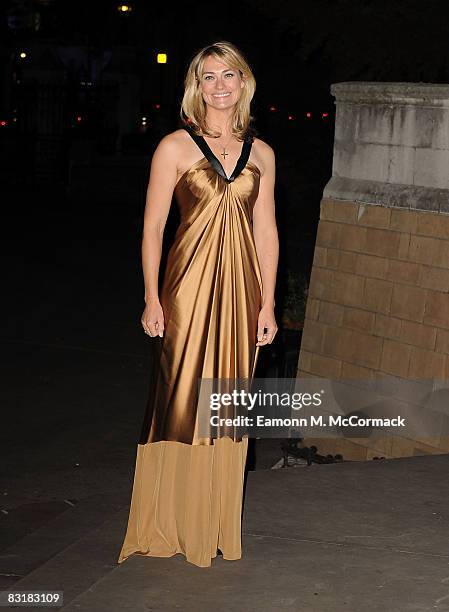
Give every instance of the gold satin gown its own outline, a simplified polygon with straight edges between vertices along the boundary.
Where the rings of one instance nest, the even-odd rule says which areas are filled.
[[[256,165],[249,161],[252,137],[244,139],[240,157],[230,178],[203,138],[185,127],[204,155],[180,177],[174,191],[181,219],[169,254],[160,297],[165,323],[164,337],[151,338],[155,351],[148,403],[138,445],[133,487],[127,529],[118,564],[134,553],[165,558],[182,552],[189,562],[201,567],[209,567],[219,548],[225,560],[241,559],[241,517],[244,475],[248,438],[231,436],[212,438],[199,437],[197,413],[198,379],[222,378],[227,379],[244,378],[252,381],[258,357],[257,324],[262,294],[262,282],[252,229],[252,213],[259,189],[260,173]]]

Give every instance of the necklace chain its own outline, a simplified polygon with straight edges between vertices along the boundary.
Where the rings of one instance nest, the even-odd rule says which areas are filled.
[[[231,134],[231,136],[228,142],[223,147],[223,152],[220,154],[222,155],[224,160],[226,160],[226,157],[229,153],[226,152],[226,148],[233,138],[233,134]]]
[[[226,160],[226,156],[230,154],[226,151],[226,148],[229,144],[233,138],[233,134],[231,134],[231,136],[228,141],[225,145],[221,145],[221,143],[219,143],[223,150],[220,154],[223,158],[225,160]]]

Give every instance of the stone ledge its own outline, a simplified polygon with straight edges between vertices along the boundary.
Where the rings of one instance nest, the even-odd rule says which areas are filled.
[[[365,103],[370,105],[377,104],[416,104],[423,106],[449,107],[449,84],[444,84],[401,82],[344,82],[332,84],[330,89],[337,102],[361,104]]]
[[[323,193],[323,198],[331,198],[335,200],[351,201],[355,203],[361,202],[376,205],[381,205],[386,207],[449,214],[449,190],[404,184],[397,184],[334,176],[326,184]]]

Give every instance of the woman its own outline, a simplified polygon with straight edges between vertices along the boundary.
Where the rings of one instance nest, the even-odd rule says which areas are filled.
[[[274,291],[279,249],[274,209],[275,164],[273,151],[267,144],[250,134],[250,104],[256,86],[250,68],[239,50],[228,42],[219,42],[202,49],[193,57],[187,72],[181,111],[184,127],[163,137],[153,155],[145,210],[142,255],[146,304],[141,321],[145,332],[154,340],[156,349],[148,403],[138,447],[128,527],[118,563],[135,553],[163,558],[182,552],[188,561],[200,567],[208,567],[219,549],[225,560],[241,559],[241,513],[244,471],[247,451],[247,437],[237,438],[231,435],[204,437],[198,427],[198,380],[203,379],[252,379],[260,347],[272,343],[277,330],[274,312]],[[158,291],[158,278],[163,232],[174,192],[180,209],[181,221],[169,254],[160,297]]]

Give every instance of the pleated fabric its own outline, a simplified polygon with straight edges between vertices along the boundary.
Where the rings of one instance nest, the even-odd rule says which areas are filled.
[[[214,445],[187,445],[182,443],[162,441],[138,446],[133,492],[127,531],[118,564],[134,553],[156,557],[170,557],[178,553],[183,553],[188,561],[200,567],[209,567],[219,548],[225,560],[236,560],[241,558],[241,514],[244,474],[247,449],[247,439],[234,443],[230,438],[224,437],[216,440]]]
[[[227,183],[204,158],[192,166],[180,179],[174,192],[180,209],[181,222],[168,256],[166,270],[160,296],[166,323],[164,337],[152,339],[156,353],[155,363],[145,420],[141,432],[140,443],[168,440],[181,441],[190,444],[211,444],[211,438],[199,435],[197,418],[198,380],[218,378],[232,380],[251,377],[258,357],[257,336],[257,320],[261,305],[262,281],[253,234],[252,211],[258,194],[260,175],[256,166],[249,162],[233,182]],[[235,441],[241,440],[230,433]]]
[[[182,175],[175,189],[181,220],[169,254],[160,296],[165,322],[164,336],[151,339],[155,351],[147,406],[139,440],[128,526],[118,563],[135,553],[151,556],[168,557],[180,552],[191,562],[201,567],[208,567],[220,548],[226,560],[241,558],[241,514],[244,472],[248,438],[235,436],[233,431],[223,431],[219,439],[198,430],[198,381],[202,379],[252,380],[258,358],[257,323],[262,294],[262,279],[253,235],[252,216],[259,189],[260,173],[256,165],[248,161],[250,145],[245,144],[233,175],[227,178],[218,160],[201,145],[206,155]]]

